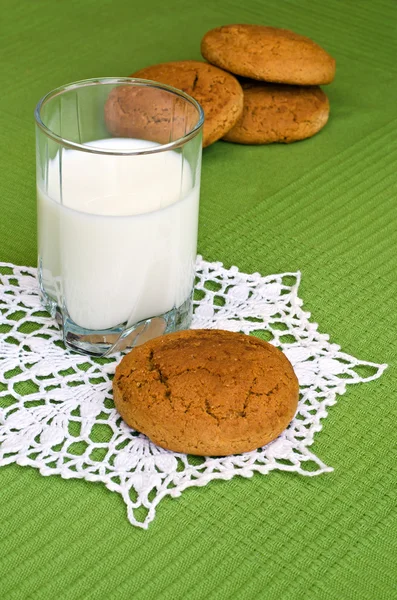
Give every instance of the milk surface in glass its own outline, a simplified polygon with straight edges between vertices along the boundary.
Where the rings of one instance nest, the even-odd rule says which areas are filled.
[[[190,297],[193,284],[195,255],[196,249],[200,174],[194,178],[188,161],[178,151],[166,151],[142,155],[124,155],[98,154],[62,148],[48,163],[46,190],[38,185],[39,256],[44,291],[58,303],[61,298],[71,319],[80,327],[92,330],[108,329],[123,323],[130,325],[180,306]],[[152,142],[122,138],[91,141],[87,146],[123,150],[146,149],[158,145]]]

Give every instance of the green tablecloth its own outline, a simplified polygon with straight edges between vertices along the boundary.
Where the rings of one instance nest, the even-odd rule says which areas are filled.
[[[213,483],[202,489],[189,489],[178,500],[164,499],[148,531],[137,530],[128,523],[122,499],[99,484],[42,477],[36,470],[13,465],[0,469],[0,597],[4,599],[159,598],[163,599],[230,598],[376,600],[396,598],[397,554],[395,445],[396,401],[396,255],[397,11],[396,0],[357,1],[322,0],[201,0],[137,1],[131,0],[2,0],[0,24],[1,63],[0,132],[1,172],[0,260],[33,266],[36,259],[33,108],[42,94],[66,82],[97,76],[125,75],[150,63],[187,58],[198,59],[201,34],[214,26],[235,22],[259,23],[291,28],[320,42],[337,60],[337,80],[325,89],[331,102],[331,119],[324,130],[314,138],[291,146],[245,147],[220,142],[204,151],[199,249],[205,258],[263,274],[302,269],[301,294],[314,319],[345,351],[364,359],[391,364],[382,379],[370,384],[353,386],[331,411],[312,449],[336,471],[313,479],[285,473]]]

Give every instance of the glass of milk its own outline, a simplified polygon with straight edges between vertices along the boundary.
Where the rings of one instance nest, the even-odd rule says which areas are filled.
[[[154,82],[128,78],[104,78],[73,83],[48,93],[38,104],[35,113],[37,137],[38,272],[43,304],[57,320],[63,330],[65,344],[71,349],[86,354],[102,356],[133,346],[161,334],[189,327],[192,314],[192,297],[197,239],[202,141],[203,111],[199,104],[184,92]]]

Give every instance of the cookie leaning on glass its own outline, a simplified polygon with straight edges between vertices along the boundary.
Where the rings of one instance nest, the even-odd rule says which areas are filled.
[[[146,435],[157,445],[173,451],[201,455],[220,456],[251,451],[272,441],[288,426],[296,411],[299,395],[298,381],[291,365],[283,353],[273,346],[253,336],[217,330],[188,330],[156,338],[134,349],[125,356],[117,368],[113,384],[115,406],[127,424]]]
[[[202,106],[205,116],[203,132],[203,146],[205,147],[215,142],[231,129],[241,116],[243,107],[243,93],[240,84],[234,76],[210,64],[201,61],[185,60],[150,66],[135,72],[130,76],[152,80],[178,88],[195,98]]]
[[[203,131],[203,147],[208,146],[224,136],[236,123],[242,114],[243,106],[243,92],[240,84],[234,76],[210,64],[200,61],[187,60],[159,64],[147,67],[133,73],[131,77],[150,80],[169,85],[181,90],[195,98],[202,106],[205,116]],[[183,136],[186,132],[180,125],[186,126],[184,115],[185,106],[181,105],[179,116],[177,103],[170,107],[165,106],[163,97],[153,98],[153,102],[158,106],[158,119],[149,121],[146,116],[147,108],[137,92],[128,88],[119,87],[113,91],[106,104],[105,117],[107,126],[113,135],[124,137],[147,137],[150,133],[151,139],[156,139],[161,143],[167,143],[171,124],[174,135],[173,140]],[[141,123],[141,127],[137,128],[137,123]],[[157,138],[152,138],[154,132]]]

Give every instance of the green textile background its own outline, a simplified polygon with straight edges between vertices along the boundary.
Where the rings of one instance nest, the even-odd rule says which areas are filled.
[[[301,269],[303,277],[300,294],[315,320],[347,352],[364,359],[391,364],[382,379],[370,384],[353,386],[331,411],[312,448],[322,460],[335,468],[334,473],[310,479],[285,473],[213,483],[204,488],[187,490],[179,499],[164,499],[148,531],[137,530],[128,523],[122,498],[98,484],[41,476],[35,469],[12,466],[0,468],[0,599],[41,599],[264,599],[389,600],[397,597],[396,446],[397,212],[397,5],[395,0],[189,0],[23,0],[0,1],[0,165],[0,260],[30,265],[36,262],[35,171],[33,109],[42,95],[61,84],[90,77],[126,75],[143,66],[162,61],[200,57],[200,39],[207,29],[226,23],[256,23],[291,28],[318,41],[338,60],[335,83],[324,88],[331,102],[331,118],[325,129],[312,139],[288,146],[246,147],[219,142],[204,151],[200,221],[199,250],[205,258],[263,274]]]

